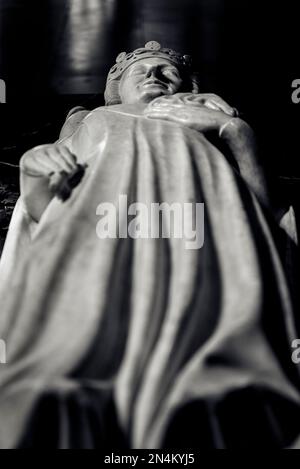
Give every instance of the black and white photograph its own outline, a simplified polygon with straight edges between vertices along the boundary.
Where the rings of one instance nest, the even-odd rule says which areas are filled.
[[[267,2],[241,0],[0,0],[0,449],[21,450],[100,449],[99,464],[131,467],[159,463],[198,466],[202,450],[300,449],[300,288],[298,235],[300,224],[300,69],[297,1]]]

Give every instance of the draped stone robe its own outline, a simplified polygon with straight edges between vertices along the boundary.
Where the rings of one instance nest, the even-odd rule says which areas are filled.
[[[65,203],[54,197],[38,225],[31,221],[22,198],[18,202],[11,225],[0,269],[0,337],[7,343],[7,365],[0,365],[0,448],[48,446],[62,448],[124,447],[143,448],[180,447],[215,448],[253,446],[286,446],[294,444],[300,432],[299,368],[291,361],[291,342],[298,337],[296,300],[290,275],[296,240],[295,222],[292,209],[285,215],[281,228],[276,225],[223,154],[200,133],[173,123],[144,118],[142,106],[119,106],[97,109],[88,114],[73,135],[65,142],[88,168],[82,181]],[[187,250],[184,239],[99,239],[96,234],[98,204],[105,202],[117,205],[119,194],[127,195],[129,202],[205,203],[205,242],[202,249]]]

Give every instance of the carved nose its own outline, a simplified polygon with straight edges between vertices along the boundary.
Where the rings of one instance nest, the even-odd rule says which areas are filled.
[[[156,75],[156,69],[152,69],[150,70],[149,70],[147,74],[147,78],[152,78],[154,77],[155,79]]]

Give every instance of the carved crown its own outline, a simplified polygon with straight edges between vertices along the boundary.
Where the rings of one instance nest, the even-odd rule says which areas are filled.
[[[191,56],[187,55],[182,55],[174,50],[167,48],[162,48],[158,42],[154,41],[151,41],[146,44],[144,48],[140,48],[130,53],[123,52],[119,54],[116,60],[116,64],[112,67],[109,73],[107,80],[108,83],[114,80],[118,80],[127,68],[137,61],[147,58],[159,57],[167,60],[177,66],[182,68],[183,67],[190,68],[192,64],[192,60]]]

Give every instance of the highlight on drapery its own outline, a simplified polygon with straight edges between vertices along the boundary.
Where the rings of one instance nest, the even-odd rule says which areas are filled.
[[[6,344],[4,340],[0,339],[0,365],[2,364],[6,364]]]

